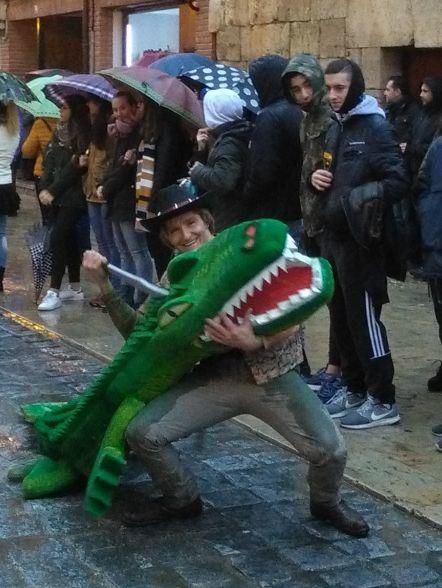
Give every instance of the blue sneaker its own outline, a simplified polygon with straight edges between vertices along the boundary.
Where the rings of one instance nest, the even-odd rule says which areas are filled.
[[[365,429],[380,426],[396,424],[400,421],[400,416],[397,409],[396,404],[379,403],[373,396],[368,395],[367,400],[359,407],[352,410],[342,419],[341,424],[342,428],[355,429]]]
[[[322,368],[317,372],[308,376],[303,376],[304,381],[305,381],[310,388],[315,391],[319,390],[322,384],[324,377],[326,374],[326,368]]]
[[[347,394],[347,387],[340,387],[333,396],[323,403],[332,418],[339,418],[345,416],[349,410],[346,408]]]
[[[317,392],[318,398],[324,403],[328,402],[331,398],[335,396],[339,390],[346,388],[341,379],[333,375],[327,374],[326,373],[321,386]]]

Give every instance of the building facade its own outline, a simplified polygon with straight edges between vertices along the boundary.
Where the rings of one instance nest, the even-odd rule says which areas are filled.
[[[143,51],[196,51],[210,56],[214,55],[214,36],[208,30],[209,0],[190,1],[179,0],[0,0],[0,68],[21,75],[36,69],[61,68],[77,72],[97,71],[117,65],[131,64],[143,55]]]
[[[375,94],[380,91],[391,74],[403,73],[415,93],[423,76],[442,74],[442,0],[371,0],[367,3],[356,0],[210,0],[209,30],[216,35],[217,58],[223,61],[227,61],[243,67],[254,57],[267,53],[278,53],[287,57],[303,51],[315,53],[324,65],[334,58],[349,56],[361,65],[366,77],[367,87]]]

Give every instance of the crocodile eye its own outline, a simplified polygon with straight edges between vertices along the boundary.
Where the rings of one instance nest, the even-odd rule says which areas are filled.
[[[184,302],[168,308],[162,312],[158,320],[158,324],[160,328],[163,328],[175,321],[178,316],[182,315],[189,307],[190,309],[191,303]]]

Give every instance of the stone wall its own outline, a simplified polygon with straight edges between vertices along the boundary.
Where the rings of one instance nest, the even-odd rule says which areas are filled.
[[[397,48],[413,45],[417,48],[442,48],[442,11],[441,0],[372,0],[366,3],[357,0],[210,0],[209,13],[209,30],[216,34],[218,59],[244,68],[252,58],[268,53],[278,53],[285,56],[290,56],[302,51],[315,53],[323,65],[338,57],[348,56],[360,63],[364,70],[368,88],[374,91],[381,89],[389,75],[401,72],[400,53]]]

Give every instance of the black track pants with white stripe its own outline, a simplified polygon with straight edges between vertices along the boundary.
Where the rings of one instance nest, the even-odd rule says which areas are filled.
[[[325,237],[322,243],[321,252],[332,265],[335,281],[335,293],[330,304],[330,312],[331,328],[334,332],[340,353],[342,374],[350,390],[355,391],[367,391],[383,403],[393,403],[395,399],[395,389],[393,384],[394,368],[385,327],[380,319],[382,304],[388,301],[386,279],[381,263],[373,256],[359,248],[353,240],[339,241]]]

